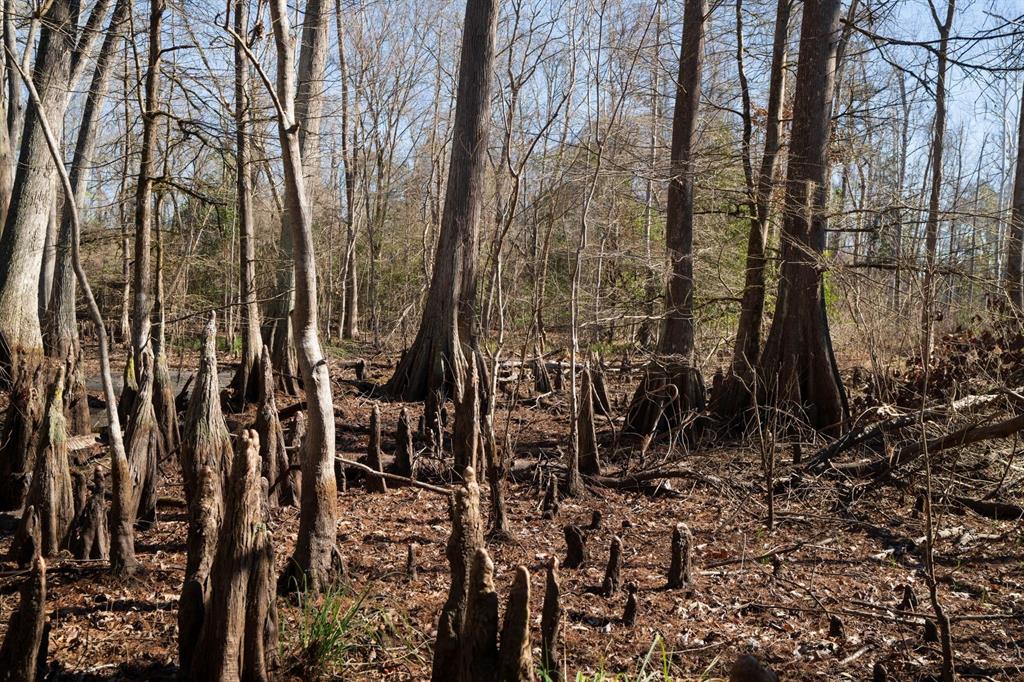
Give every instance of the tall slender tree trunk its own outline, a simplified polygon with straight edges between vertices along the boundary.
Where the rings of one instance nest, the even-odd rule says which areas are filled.
[[[737,58],[742,96],[744,137],[744,168],[747,183],[749,226],[744,287],[729,376],[713,397],[712,410],[722,420],[732,420],[750,405],[754,380],[754,371],[760,350],[761,329],[765,298],[766,250],[769,226],[769,215],[778,155],[781,145],[783,95],[785,90],[787,48],[792,0],[778,0],[773,42],[764,147],[760,167],[755,179],[750,158],[750,143],[752,132],[752,115],[749,91],[743,69],[742,4],[737,3],[737,27],[738,35]]]
[[[1024,310],[1024,284],[1022,284],[1022,273],[1024,273],[1024,87],[1022,87],[1021,106],[1019,113],[1019,126],[1009,234],[1007,241],[1007,249],[1004,287],[1008,298],[1018,310]]]
[[[260,315],[256,291],[255,239],[252,201],[252,168],[250,162],[249,124],[250,120],[250,66],[242,45],[234,43],[234,73],[236,165],[236,196],[239,232],[239,295],[242,305],[242,330],[241,357],[233,382],[237,404],[241,407],[258,399],[258,380],[263,341],[260,332]],[[234,30],[237,35],[248,41],[248,18],[249,0],[234,0]]]
[[[297,90],[294,94],[296,123],[303,164],[302,172],[307,185],[318,178],[318,148],[323,89],[323,80],[326,63],[329,17],[326,11],[325,0],[309,0],[305,7],[299,61]],[[263,338],[271,344],[273,364],[276,370],[280,389],[290,395],[297,394],[300,369],[296,365],[294,330],[295,323],[291,316],[294,309],[297,283],[292,261],[294,246],[291,229],[282,214],[280,245],[282,261],[279,265],[274,298],[266,321],[272,331],[270,338]]]
[[[925,265],[921,322],[921,349],[923,362],[929,362],[932,351],[934,339],[935,268],[940,216],[940,203],[943,179],[943,157],[946,122],[946,86],[949,36],[955,11],[955,0],[949,0],[944,24],[935,19],[940,36],[937,58],[935,109],[931,153],[931,183],[925,231]],[[1017,281],[1021,278],[1018,272]]]
[[[813,427],[833,432],[839,431],[845,414],[845,399],[832,355],[820,262],[827,226],[826,202],[829,187],[827,151],[830,134],[836,55],[840,36],[839,23],[841,0],[807,0],[804,5],[784,206],[785,215],[781,235],[781,269],[775,312],[767,341],[758,365],[758,401],[763,406],[786,410],[793,408]]]
[[[70,433],[76,435],[91,432],[91,424],[81,360],[76,311],[76,284],[71,245],[73,230],[71,210],[62,210],[57,247],[55,281],[46,322],[45,335],[46,349],[49,356],[66,363],[67,389],[65,395],[65,413]],[[127,17],[130,7],[128,0],[117,0],[99,52],[83,110],[69,178],[75,197],[83,196],[88,185],[96,145],[98,122],[109,85],[115,45],[122,35],[122,25]]]
[[[659,427],[679,424],[686,411],[703,409],[705,401],[704,381],[694,363],[693,278],[694,172],[694,146],[701,87],[701,74],[704,56],[704,44],[708,7],[706,0],[685,0],[683,30],[672,132],[671,169],[666,220],[666,243],[671,269],[666,289],[666,311],[655,359],[648,366],[627,412],[623,433],[646,436]]]
[[[344,339],[353,339],[359,333],[359,313],[358,270],[356,260],[356,247],[357,233],[355,225],[355,194],[354,141],[350,136],[353,129],[351,122],[352,114],[349,91],[349,73],[344,40],[345,36],[340,0],[336,0],[335,14],[341,89],[341,151],[344,168],[344,184],[346,219],[346,249],[342,266],[344,278],[343,288],[344,296],[340,335]]]
[[[270,6],[277,52],[277,85],[278,127],[284,167],[284,220],[291,232],[296,286],[293,318],[296,350],[306,396],[308,422],[306,439],[301,461],[302,477],[300,525],[296,548],[279,585],[284,589],[320,589],[330,584],[341,567],[337,544],[337,488],[334,470],[335,458],[335,423],[331,385],[327,362],[323,355],[318,336],[317,275],[313,250],[312,217],[306,193],[303,161],[295,97],[295,79],[286,0],[272,0]]]
[[[165,6],[165,0],[150,0],[148,61],[144,89],[143,131],[139,170],[135,198],[135,228],[133,278],[132,349],[137,380],[142,366],[140,357],[150,343],[152,302],[152,261],[151,256],[152,238],[153,181],[156,158],[156,117],[159,99],[161,75],[161,39],[160,26]]]
[[[461,395],[466,361],[463,345],[473,348],[475,298],[476,252],[479,217],[484,194],[483,179],[490,115],[490,93],[493,80],[494,51],[498,0],[467,0],[461,54],[451,157],[441,226],[430,284],[419,329],[413,345],[407,349],[384,390],[387,394],[407,400],[422,400],[432,391]]]

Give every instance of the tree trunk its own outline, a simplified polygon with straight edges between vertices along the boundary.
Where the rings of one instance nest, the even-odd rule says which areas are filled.
[[[315,185],[318,179],[318,149],[324,74],[328,41],[328,17],[324,0],[308,0],[305,7],[299,58],[297,87],[288,94],[293,98],[293,118],[297,129],[298,173],[303,176],[302,200],[308,207],[309,199],[306,188],[311,181]],[[274,301],[267,321],[272,329],[272,362],[278,373],[278,387],[288,395],[297,395],[301,373],[301,359],[296,358],[296,349],[301,340],[295,338],[297,323],[293,318],[300,283],[296,279],[296,244],[287,206],[282,214],[280,245],[283,259],[277,276]]]
[[[837,433],[845,414],[845,398],[832,355],[819,258],[823,249],[827,225],[828,167],[828,142],[830,134],[836,52],[840,35],[839,22],[841,4],[840,0],[809,0],[805,3],[801,34],[793,120],[785,195],[785,214],[781,237],[782,264],[775,312],[766,345],[759,362],[757,394],[760,405],[783,410],[794,408],[812,427]]]
[[[37,114],[39,107],[59,126],[55,131],[55,138],[60,138],[68,94],[67,86],[75,44],[77,18],[77,3],[70,0],[57,0],[47,5],[32,78],[39,96],[38,101],[30,100],[25,116],[18,167],[4,229],[0,237],[0,366],[10,368],[14,357],[22,353],[35,358],[32,362],[39,362],[43,351],[42,336],[38,306],[33,303],[37,297],[48,223],[54,195],[54,168]]]
[[[672,136],[671,169],[665,232],[671,270],[666,292],[666,314],[658,347],[658,358],[649,365],[628,409],[623,433],[645,436],[658,429],[679,425],[687,412],[703,409],[705,401],[703,380],[694,364],[693,282],[694,172],[694,149],[696,125],[701,89],[701,74],[704,55],[704,42],[708,8],[706,0],[686,0]]]
[[[601,465],[596,433],[594,407],[595,400],[592,385],[591,372],[589,367],[584,367],[579,391],[580,407],[577,419],[577,427],[579,447],[578,467],[581,473],[588,475],[601,475]]]
[[[346,58],[344,25],[341,10],[341,0],[336,0],[335,13],[338,54],[341,88],[341,154],[344,167],[344,185],[346,209],[347,244],[342,269],[345,280],[343,284],[344,297],[340,336],[347,340],[355,338],[359,331],[359,312],[358,275],[356,259],[355,195],[354,133],[350,140],[351,116],[348,63]]]
[[[31,362],[36,356],[23,355],[18,357],[14,366],[3,441],[0,445],[0,510],[13,511],[21,507],[28,491],[45,413],[45,396],[41,394],[41,388],[48,384],[49,366],[44,362]]]
[[[93,481],[87,492],[87,497],[84,504],[77,514],[71,532],[71,550],[74,557],[79,560],[109,560],[110,540],[105,508],[106,499],[104,478],[102,470],[98,465],[94,470]]]
[[[65,425],[63,414],[63,374],[59,370],[48,390],[46,412],[41,425],[31,484],[25,502],[26,508],[30,506],[36,510],[40,538],[38,550],[44,558],[55,556],[63,549],[68,548],[72,523],[75,515],[74,502],[68,459]],[[27,565],[32,559],[33,546],[28,519],[23,515],[13,539],[10,551],[12,557],[22,565]]]
[[[932,135],[931,158],[931,182],[925,236],[925,263],[921,325],[921,351],[923,364],[929,363],[934,343],[935,293],[935,271],[943,177],[943,158],[946,124],[946,86],[949,36],[955,11],[955,0],[949,0],[944,24],[936,22],[940,37],[937,56],[937,69],[935,91],[935,112]],[[1019,288],[1020,275],[1018,271],[1016,280]],[[1012,276],[1008,268],[1007,277]],[[1011,244],[1013,227],[1011,226]]]
[[[250,102],[249,64],[242,45],[235,43],[234,48],[234,103],[236,155],[236,195],[239,236],[239,297],[241,302],[242,324],[241,355],[238,368],[232,382],[236,405],[240,408],[258,399],[258,378],[262,344],[260,329],[260,314],[256,293],[255,228],[252,205],[252,168],[250,162],[250,142],[249,138]],[[234,31],[240,36],[248,36],[248,0],[234,0]]]
[[[750,406],[754,381],[754,369],[758,361],[765,296],[766,254],[770,210],[777,158],[781,146],[782,106],[785,89],[788,37],[792,0],[778,0],[774,32],[763,156],[756,180],[751,171],[750,148],[753,125],[753,117],[747,79],[743,74],[742,3],[737,3],[737,31],[740,38],[737,48],[737,59],[743,106],[744,166],[747,181],[749,226],[744,287],[729,376],[713,397],[712,410],[722,421],[731,421]]]
[[[286,2],[273,0],[271,6],[277,55],[278,128],[283,157],[285,197],[283,216],[289,226],[292,237],[296,282],[293,322],[296,348],[306,396],[308,424],[306,443],[302,456],[302,481],[300,527],[295,551],[282,578],[281,586],[286,589],[301,587],[318,590],[330,584],[341,565],[337,544],[337,487],[334,470],[335,450],[335,421],[329,369],[318,339],[317,304],[317,273],[313,250],[312,215],[306,198],[299,130],[295,113],[293,60]]]
[[[1022,273],[1024,273],[1024,216],[1024,113],[1019,118],[1019,128],[1009,236],[1007,240],[1007,250],[1004,286],[1008,297],[1018,310],[1024,309],[1024,284],[1022,284]],[[1021,111],[1024,112],[1024,87],[1022,87]]]
[[[490,93],[492,84],[498,0],[467,0],[461,55],[451,158],[440,234],[435,252],[433,272],[418,332],[412,346],[406,350],[393,375],[384,388],[385,393],[404,400],[424,400],[430,391],[441,390],[445,395],[458,393],[464,381],[467,361],[462,344],[474,348],[475,264],[479,216],[484,193],[483,180],[490,115]]]
[[[161,209],[161,198],[157,197],[155,231],[156,235],[155,246],[156,255],[154,303],[156,310],[156,321],[153,327],[152,343],[154,358],[154,383],[153,404],[154,412],[164,445],[164,451],[168,453],[175,452],[180,447],[180,435],[173,386],[171,382],[166,353],[165,321],[166,317],[163,281],[163,251]]]

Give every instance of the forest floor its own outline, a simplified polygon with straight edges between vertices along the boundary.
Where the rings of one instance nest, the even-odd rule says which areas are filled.
[[[647,457],[687,467],[699,475],[662,484],[655,493],[589,488],[583,497],[564,499],[557,519],[542,520],[537,463],[557,458],[568,442],[568,406],[556,403],[543,407],[518,406],[510,411],[499,403],[498,431],[511,424],[517,464],[507,492],[512,541],[489,543],[498,593],[503,605],[516,565],[530,569],[533,648],[539,650],[539,620],[546,556],[565,557],[564,524],[589,525],[594,510],[602,512],[602,529],[588,532],[588,560],[582,569],[562,569],[563,671],[567,679],[706,680],[727,677],[729,666],[739,653],[752,652],[786,680],[869,679],[876,661],[884,664],[893,680],[925,680],[939,675],[940,645],[926,642],[923,617],[932,615],[923,570],[924,517],[914,511],[915,494],[891,485],[849,486],[840,481],[799,477],[786,447],[778,450],[774,530],[766,529],[766,497],[760,451],[748,444],[669,454],[664,444],[652,448]],[[309,604],[279,599],[281,658],[290,667],[283,679],[421,680],[429,678],[434,627],[450,581],[444,549],[450,527],[445,498],[429,491],[392,486],[386,494],[369,494],[356,475],[339,498],[339,541],[352,581]],[[177,676],[177,605],[185,564],[186,517],[177,464],[164,462],[158,525],[136,535],[136,551],[144,569],[131,581],[112,579],[102,565],[59,558],[48,563],[49,657],[53,679],[171,679]],[[1024,680],[1024,528],[1019,521],[995,521],[945,506],[936,506],[936,563],[941,601],[951,617],[958,672],[967,679]],[[371,402],[340,383],[336,387],[339,455],[354,460],[365,453]],[[608,598],[598,595],[611,540],[618,534],[625,545],[622,581],[638,583],[639,615],[633,628],[622,624],[625,591]],[[695,583],[692,590],[665,590],[672,527],[683,521],[693,532]],[[315,670],[301,670],[302,649],[324,614],[338,615],[337,646]],[[297,538],[297,510],[273,510],[276,561],[281,569]],[[0,635],[16,602],[21,575],[12,562],[0,563]],[[385,453],[394,450],[393,430],[402,404],[381,403]],[[636,378],[609,376],[609,389],[618,413]],[[6,556],[15,517],[0,517],[0,556]],[[920,602],[915,613],[898,612],[905,585],[911,585]],[[416,544],[417,578],[409,579],[405,561],[409,544]],[[371,380],[387,378],[383,362],[371,368]],[[103,452],[96,448],[88,465],[107,465]],[[245,424],[252,414],[228,417],[233,428]],[[842,634],[830,633],[830,618],[842,620]],[[610,442],[609,422],[601,421],[602,441]],[[480,508],[488,509],[485,485]],[[423,408],[412,405],[414,421]],[[602,454],[612,460],[610,443]]]

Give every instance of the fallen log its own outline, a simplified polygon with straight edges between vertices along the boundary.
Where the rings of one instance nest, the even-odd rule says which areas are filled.
[[[1024,386],[1011,389],[1004,389],[988,394],[966,396],[944,407],[930,408],[922,413],[918,411],[896,415],[885,420],[854,428],[813,455],[807,463],[806,468],[820,474],[832,458],[845,451],[879,437],[888,432],[908,427],[922,420],[932,422],[966,410],[988,406],[1002,398],[1013,398],[1024,391]],[[883,407],[875,408],[876,413],[881,411]]]
[[[924,443],[918,442],[908,444],[899,450],[891,457],[841,464],[831,464],[832,470],[852,477],[882,477],[896,468],[912,462],[926,452],[933,454],[949,449],[968,445],[986,440],[1009,437],[1024,429],[1024,413],[1008,420],[986,425],[975,423],[940,437],[929,440]]]

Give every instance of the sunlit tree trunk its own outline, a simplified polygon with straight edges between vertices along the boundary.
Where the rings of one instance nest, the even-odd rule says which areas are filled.
[[[490,117],[490,92],[493,79],[494,49],[498,4],[496,0],[467,0],[463,35],[451,158],[440,233],[435,253],[432,276],[418,333],[412,346],[406,350],[385,390],[388,394],[408,400],[423,400],[430,391],[461,393],[466,360],[462,344],[472,347],[475,288],[475,259],[479,217],[483,196],[483,175]],[[468,332],[470,338],[460,338]]]
[[[1024,204],[1024,88],[1022,88],[1022,97],[1019,118],[1019,128],[1009,235],[1007,242],[1007,250],[1004,288],[1009,299],[1018,310],[1024,309],[1024,285],[1022,285],[1022,272],[1024,272]]]
[[[834,362],[829,334],[820,261],[827,229],[828,165],[828,143],[830,137],[835,65],[839,36],[840,0],[807,0],[804,4],[784,205],[784,219],[781,234],[781,269],[775,312],[769,334],[758,365],[758,397],[760,405],[799,414],[813,427],[833,432],[839,431],[845,414],[845,399]]]

